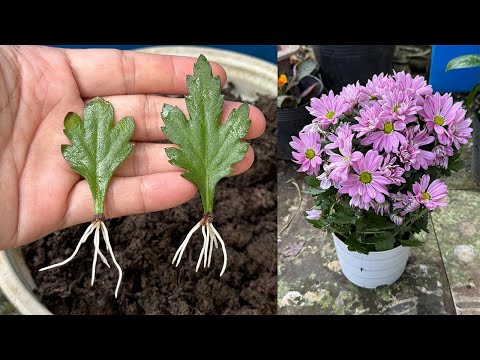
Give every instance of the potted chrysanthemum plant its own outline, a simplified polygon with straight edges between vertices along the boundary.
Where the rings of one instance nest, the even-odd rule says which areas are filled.
[[[403,274],[409,255],[409,247],[423,244],[414,235],[427,229],[429,213],[437,207],[446,206],[447,185],[440,179],[463,167],[457,150],[471,138],[471,120],[465,117],[466,112],[460,102],[454,103],[450,94],[432,93],[432,89],[420,75],[413,78],[409,73],[398,72],[393,75],[376,75],[363,86],[358,83],[346,86],[337,96],[332,91],[327,95],[311,99],[311,106],[307,108],[314,118],[290,144],[294,150],[292,154],[294,161],[301,166],[298,171],[306,173],[307,192],[314,197],[314,206],[305,213],[307,221],[314,226],[325,230],[332,234],[343,274],[352,282],[360,287],[373,288],[395,282]]]
[[[280,73],[277,82],[278,86],[277,109],[278,134],[277,155],[279,159],[290,160],[290,150],[289,143],[292,135],[296,134],[307,124],[312,121],[312,117],[306,109],[310,99],[315,96],[320,96],[323,90],[323,84],[320,79],[312,75],[315,71],[318,64],[313,57],[307,57],[300,59],[294,58],[294,63],[289,73]]]

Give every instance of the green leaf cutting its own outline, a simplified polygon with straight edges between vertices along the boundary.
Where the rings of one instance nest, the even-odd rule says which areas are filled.
[[[111,178],[118,167],[130,154],[134,145],[129,142],[135,127],[133,117],[124,117],[113,127],[114,115],[112,104],[98,97],[86,105],[83,120],[76,114],[71,112],[67,114],[64,124],[64,133],[73,145],[62,145],[62,154],[73,170],[85,178],[90,188],[94,200],[95,214],[103,214],[106,191]]]
[[[209,266],[213,244],[217,245],[219,239],[224,251],[224,266],[221,272],[222,276],[226,266],[226,253],[223,241],[211,223],[213,209],[215,188],[219,180],[231,174],[233,170],[232,165],[243,159],[248,148],[248,144],[242,141],[250,128],[249,109],[248,104],[243,104],[237,109],[231,112],[225,124],[221,123],[224,100],[221,90],[220,77],[213,77],[211,67],[206,58],[201,54],[194,66],[193,75],[187,77],[187,87],[189,94],[185,97],[188,113],[188,119],[179,108],[168,105],[164,106],[162,114],[165,125],[162,130],[171,142],[179,146],[178,148],[167,148],[166,152],[171,164],[187,170],[182,176],[196,185],[200,193],[204,210],[204,217],[190,232],[176,253],[172,263],[177,259],[177,266],[192,234],[201,226],[204,237],[204,246],[197,265],[197,271],[203,256],[204,262],[204,267]]]
[[[124,117],[114,126],[114,114],[112,104],[98,97],[86,105],[83,120],[75,113],[71,112],[66,115],[64,123],[64,132],[72,145],[61,145],[62,154],[73,170],[85,178],[90,188],[94,202],[95,213],[93,220],[84,233],[71,256],[62,262],[42,268],[38,271],[42,271],[61,266],[71,261],[76,255],[82,245],[94,231],[94,255],[92,269],[91,285],[94,285],[97,256],[109,267],[109,263],[101,251],[99,245],[101,232],[105,242],[106,248],[119,272],[119,276],[115,292],[117,298],[122,276],[122,270],[115,258],[104,221],[104,209],[105,197],[109,183],[116,169],[130,154],[134,145],[129,142],[135,127],[133,117]]]
[[[182,176],[196,185],[201,195],[205,212],[212,213],[215,186],[221,178],[228,176],[233,170],[232,165],[243,159],[248,148],[248,144],[241,141],[248,131],[250,125],[248,104],[243,104],[237,109],[232,111],[226,123],[222,125],[220,121],[224,102],[219,77],[213,77],[211,68],[205,57],[201,55],[194,67],[194,76],[187,76],[187,87],[190,94],[185,98],[189,115],[189,121],[179,108],[165,105],[162,114],[165,124],[162,130],[169,139],[181,148],[167,148],[166,152],[172,164],[187,170]]]

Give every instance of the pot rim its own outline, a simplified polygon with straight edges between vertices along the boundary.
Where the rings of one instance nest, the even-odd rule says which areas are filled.
[[[17,310],[19,313],[27,315],[50,315],[52,314],[39,300],[33,293],[35,285],[31,276],[29,270],[24,261],[23,253],[18,249],[0,251],[0,287],[7,298]]]
[[[255,101],[259,94],[272,97],[277,97],[277,70],[276,65],[265,60],[233,51],[199,46],[155,46],[135,49],[135,51],[150,53],[197,57],[202,53],[211,61],[221,64],[225,69],[231,82],[238,86],[239,94],[243,101]],[[0,287],[14,307],[22,314],[46,315],[52,313],[44,306],[33,292],[35,286],[30,271],[25,263],[21,248],[0,251]]]
[[[135,51],[157,54],[197,57],[201,54],[205,55],[209,61],[213,61],[222,65],[228,75],[228,81],[235,84],[235,95],[239,95],[243,101],[254,101],[258,98],[258,94],[269,96],[276,98],[278,93],[277,86],[277,65],[259,58],[234,51],[221,49],[197,46],[155,46],[135,49]],[[249,78],[250,82],[256,86],[247,87],[242,86],[242,81],[249,73],[251,74]]]

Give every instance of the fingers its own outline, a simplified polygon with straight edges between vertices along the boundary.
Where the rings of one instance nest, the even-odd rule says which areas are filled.
[[[195,186],[190,182],[182,177],[179,172],[168,172],[134,177],[113,177],[107,193],[104,213],[107,218],[165,210],[179,205],[191,199],[197,191]],[[82,180],[75,185],[70,194],[64,221],[63,229],[76,224],[92,221],[93,200],[86,180]]]
[[[186,94],[186,75],[191,75],[196,59],[189,57],[149,54],[132,51],[109,49],[65,49],[64,51],[76,80],[81,96],[85,98],[97,96],[156,93],[163,94]],[[220,75],[222,86],[226,81],[226,74],[224,69],[216,63],[210,63],[214,76]]]
[[[173,98],[151,95],[130,95],[126,96],[108,96],[103,98],[113,104],[115,111],[115,120],[117,121],[125,116],[134,116],[136,125],[132,140],[137,141],[152,141],[165,140],[166,138],[161,129],[164,125],[161,115],[164,103],[179,107],[187,115],[186,104],[184,98]],[[247,140],[259,137],[263,134],[266,124],[265,118],[262,112],[254,106],[250,105],[250,114],[251,126],[245,137]],[[221,120],[224,124],[232,110],[237,108],[242,104],[235,102],[225,101]]]
[[[169,147],[176,146],[171,144],[137,143],[132,153],[118,169],[115,173],[115,176],[124,177],[140,176],[166,172],[183,172],[184,170],[169,163],[169,159],[164,150]],[[252,148],[250,145],[243,160],[233,165],[234,171],[230,176],[238,175],[246,171],[252,166],[254,159],[254,153]]]

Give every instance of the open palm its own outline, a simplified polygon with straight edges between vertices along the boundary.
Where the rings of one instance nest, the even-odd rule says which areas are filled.
[[[84,106],[92,97],[99,96],[112,103],[115,110],[115,121],[129,115],[135,118],[136,128],[132,139],[136,145],[130,157],[120,167],[113,178],[107,194],[105,212],[107,218],[161,210],[176,206],[192,198],[197,191],[194,185],[180,176],[182,170],[169,164],[164,149],[170,145],[156,143],[166,139],[162,132],[161,110],[165,102],[186,110],[184,98],[168,98],[151,94],[186,95],[186,75],[193,72],[194,58],[165,56],[114,50],[70,50],[36,46],[0,46],[0,249],[17,247],[38,239],[56,230],[92,220],[94,214],[93,201],[86,181],[73,171],[61,155],[60,145],[69,143],[63,132],[63,120],[68,112],[73,111],[82,116]],[[251,127],[245,139],[251,139],[261,135],[265,127],[265,120],[259,109],[250,106]],[[244,159],[234,166],[236,174],[246,171],[253,163],[253,151],[250,147]],[[222,120],[226,120],[231,110],[241,104],[232,102],[225,102]],[[223,84],[226,80],[225,71],[218,65],[212,63],[213,74],[221,77]]]

